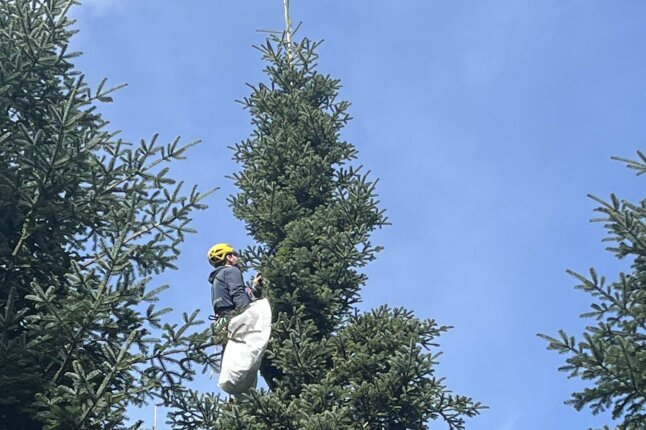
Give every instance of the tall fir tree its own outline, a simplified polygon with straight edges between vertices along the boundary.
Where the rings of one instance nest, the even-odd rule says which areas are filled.
[[[340,137],[341,130],[349,121],[349,102],[337,100],[340,81],[317,72],[317,43],[304,39],[297,44],[273,37],[259,48],[266,63],[268,82],[252,86],[252,94],[241,102],[251,114],[254,128],[251,137],[236,145],[234,158],[243,169],[232,176],[240,192],[229,199],[235,215],[245,222],[248,231],[258,244],[245,250],[246,262],[262,273],[269,282],[268,292],[276,317],[273,334],[261,371],[270,390],[252,392],[239,398],[220,415],[218,429],[424,429],[430,420],[441,419],[452,429],[464,429],[464,418],[478,414],[482,406],[469,398],[453,394],[435,374],[437,337],[449,328],[430,320],[420,320],[407,310],[384,306],[366,313],[359,313],[355,306],[360,301],[359,290],[368,281],[360,269],[374,259],[380,248],[370,241],[371,233],[388,223],[383,210],[379,208],[373,179],[356,163],[357,149]]]
[[[591,408],[593,415],[610,409],[612,417],[620,422],[616,430],[641,430],[646,428],[646,198],[636,204],[618,198],[613,194],[608,202],[592,196],[600,205],[596,210],[602,216],[592,221],[602,222],[609,233],[604,240],[614,244],[606,249],[619,259],[630,259],[632,274],[621,273],[616,281],[609,283],[592,268],[587,277],[572,271],[567,271],[580,282],[576,287],[591,295],[594,299],[590,311],[580,317],[594,319],[594,324],[586,327],[581,341],[561,330],[557,339],[543,334],[538,335],[549,342],[548,348],[567,356],[566,364],[558,369],[567,373],[569,378],[578,378],[593,382],[591,386],[573,394],[571,399],[565,402],[580,410],[587,406]],[[615,159],[626,163],[640,175],[646,173],[646,156],[639,151],[639,160]]]
[[[162,163],[182,158],[189,145],[159,145],[155,140],[134,145],[105,130],[107,124],[96,110],[99,103],[112,101],[103,83],[93,92],[71,62],[78,53],[68,52],[69,39],[74,32],[67,14],[74,1],[52,0],[0,1],[0,429],[99,429],[126,428],[126,407],[157,400],[175,408],[176,421],[190,423],[191,417],[182,411],[201,397],[182,385],[201,368],[217,366],[219,356],[209,351],[215,342],[209,329],[199,331],[196,311],[184,316],[183,324],[164,324],[161,318],[170,309],[157,309],[154,304],[162,287],[152,290],[148,285],[151,276],[174,266],[192,211],[203,208],[202,195],[195,187],[187,193],[169,175]],[[203,414],[214,414],[218,404],[213,400]]]

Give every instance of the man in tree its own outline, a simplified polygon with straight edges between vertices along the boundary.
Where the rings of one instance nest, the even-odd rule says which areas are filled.
[[[215,314],[217,329],[226,327],[229,334],[229,341],[225,349],[221,366],[219,386],[228,394],[241,394],[256,385],[258,370],[271,333],[271,310],[267,299],[258,300],[263,280],[259,274],[255,277],[251,288],[246,287],[240,268],[238,267],[239,257],[232,247],[225,243],[219,243],[210,248],[208,255],[209,263],[215,268],[208,277],[212,287],[212,301]]]
[[[219,243],[210,248],[208,255],[209,263],[215,268],[209,276],[209,282],[212,286],[212,303],[216,317],[222,317],[235,311],[243,311],[252,302],[252,297],[246,287],[243,280],[242,273],[238,266],[239,259],[238,255],[231,246],[225,243]]]

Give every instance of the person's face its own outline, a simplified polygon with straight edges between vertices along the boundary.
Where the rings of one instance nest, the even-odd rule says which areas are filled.
[[[227,258],[227,264],[232,265],[234,266],[238,264],[239,258],[237,253],[232,253],[228,255],[227,254],[226,260]]]

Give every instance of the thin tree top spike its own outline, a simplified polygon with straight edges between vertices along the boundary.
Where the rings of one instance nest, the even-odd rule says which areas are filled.
[[[292,23],[291,18],[289,12],[289,0],[283,0],[284,9],[285,27],[285,38],[287,45],[287,51],[290,62],[292,58],[292,44],[291,40],[292,30]]]

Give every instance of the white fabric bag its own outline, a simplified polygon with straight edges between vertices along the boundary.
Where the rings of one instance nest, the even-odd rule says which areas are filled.
[[[256,385],[258,371],[271,334],[271,308],[267,298],[253,301],[244,312],[232,318],[228,325],[228,341],[225,348],[222,360],[219,382],[219,387],[229,394],[235,395],[243,393]]]

